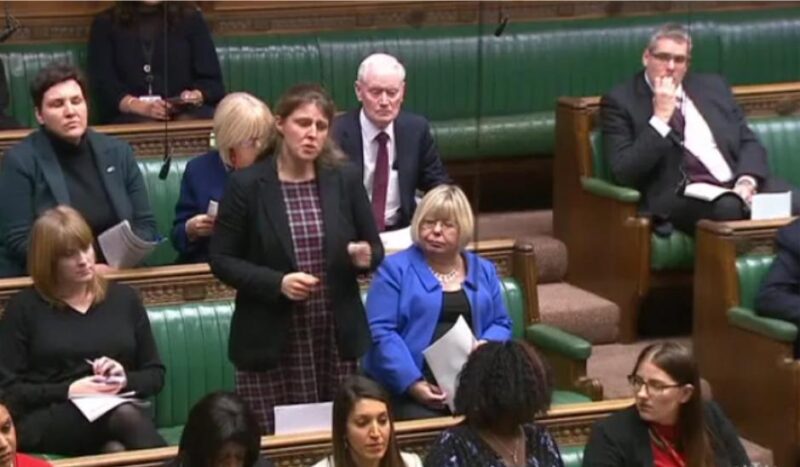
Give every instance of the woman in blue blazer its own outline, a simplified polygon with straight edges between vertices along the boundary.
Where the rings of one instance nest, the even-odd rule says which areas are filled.
[[[190,263],[207,262],[209,241],[215,223],[216,213],[208,208],[211,201],[219,202],[226,186],[229,172],[252,165],[259,153],[264,149],[273,121],[273,116],[266,104],[248,93],[237,92],[227,95],[219,104],[215,112],[213,126],[217,149],[197,157],[188,162],[182,178],[180,196],[175,208],[175,216],[170,238],[179,255],[178,263]]]
[[[363,361],[366,373],[383,384],[394,396],[395,415],[398,420],[439,416],[447,413],[444,403],[446,396],[438,386],[423,360],[423,350],[449,330],[460,317],[464,318],[480,343],[488,340],[503,341],[510,339],[512,324],[502,298],[499,279],[492,263],[464,249],[471,238],[474,220],[470,205],[462,190],[452,185],[441,185],[431,191],[423,198],[412,219],[411,230],[414,246],[385,258],[373,279],[367,297],[367,314],[374,343]]]

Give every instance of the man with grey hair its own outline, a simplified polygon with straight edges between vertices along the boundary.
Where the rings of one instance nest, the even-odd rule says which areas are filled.
[[[333,137],[355,165],[361,172],[364,185],[372,204],[373,212],[379,231],[390,230],[408,226],[416,206],[415,195],[417,190],[426,191],[440,184],[449,182],[427,120],[421,116],[401,110],[405,89],[405,68],[393,55],[376,53],[364,58],[358,70],[355,93],[362,106],[337,117],[333,125]]]
[[[656,233],[669,234],[673,227],[694,236],[695,224],[699,219],[734,220],[747,218],[753,195],[758,192],[779,192],[793,189],[787,183],[769,175],[766,151],[748,126],[742,111],[736,102],[728,84],[718,75],[689,73],[692,45],[688,31],[680,25],[667,24],[655,31],[642,55],[643,70],[626,82],[614,87],[601,101],[601,116],[604,155],[616,182],[641,191],[640,209],[652,216]],[[793,191],[792,208],[798,213],[798,196]]]

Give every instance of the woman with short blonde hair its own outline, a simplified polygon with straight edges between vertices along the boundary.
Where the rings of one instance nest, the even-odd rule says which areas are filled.
[[[165,445],[152,420],[139,406],[129,403],[116,406],[91,423],[70,400],[79,397],[112,395],[131,392],[143,400],[157,394],[163,385],[165,369],[159,357],[146,311],[137,293],[128,286],[104,281],[96,270],[94,243],[89,226],[75,209],[65,206],[58,206],[44,212],[33,225],[28,255],[28,263],[34,286],[20,291],[9,300],[0,323],[0,387],[19,410],[15,414],[21,450],[66,455],[86,455],[124,450],[151,448]]]
[[[217,149],[192,159],[186,166],[181,183],[180,197],[176,206],[171,239],[174,247],[179,253],[178,263],[204,262],[208,260],[208,242],[214,227],[217,206],[223,194],[230,172],[250,166],[265,149],[272,130],[274,118],[266,104],[248,93],[236,92],[228,95],[218,104],[214,116],[214,131]]]
[[[448,331],[462,317],[479,341],[505,341],[511,337],[511,321],[502,298],[499,279],[492,263],[464,249],[472,237],[474,218],[471,207],[463,191],[455,185],[441,185],[427,192],[418,206],[411,223],[411,234],[415,244],[403,251],[387,257],[380,266],[371,283],[366,304],[373,344],[364,361],[364,370],[392,393],[395,399],[395,413],[398,420],[432,417],[449,413],[445,405],[446,397],[423,361],[422,351]]]

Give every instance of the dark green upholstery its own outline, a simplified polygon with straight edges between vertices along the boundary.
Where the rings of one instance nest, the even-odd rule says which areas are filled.
[[[167,370],[164,388],[154,400],[154,409],[156,425],[171,445],[179,441],[181,431],[192,405],[204,395],[215,390],[234,390],[234,368],[227,358],[229,328],[234,306],[233,301],[184,303],[177,305],[147,307],[156,343]],[[521,330],[516,324],[523,318],[524,298],[522,290],[513,278],[504,278],[502,282],[505,302],[515,322],[515,336],[521,338]],[[584,395],[566,391],[555,391],[553,405],[572,403],[591,402]]]
[[[557,97],[599,95],[640,68],[641,51],[654,27],[668,21],[690,22],[694,45],[692,66],[695,70],[720,72],[736,85],[797,80],[800,75],[800,58],[788,44],[796,43],[800,34],[800,8],[756,11],[710,12],[634,17],[510,23],[501,37],[494,37],[486,26],[473,25],[375,30],[331,31],[307,34],[275,34],[256,36],[222,36],[214,38],[228,91],[251,91],[273,107],[281,93],[296,82],[322,82],[331,92],[341,110],[358,106],[352,89],[359,61],[373,51],[386,51],[399,57],[408,69],[406,108],[429,117],[445,159],[472,159],[482,157],[521,157],[553,154],[554,107]],[[27,89],[30,78],[42,65],[55,58],[86,65],[85,44],[0,44],[0,58],[5,60],[11,91],[11,114],[27,124],[35,125]],[[100,116],[93,113],[93,121],[100,121]]]
[[[771,172],[786,180],[795,186],[800,186],[800,158],[796,157],[800,150],[800,115],[781,117],[764,117],[749,119],[749,126],[766,148]],[[670,237],[659,237],[653,234],[651,238],[651,269],[655,271],[680,270],[692,270],[694,261],[694,239],[676,230]],[[599,196],[611,198],[626,202],[638,202],[640,194],[635,189],[614,185],[610,170],[602,154],[602,134],[598,129],[590,133],[590,143],[592,150],[592,159],[593,177],[585,177],[581,183],[586,190]]]
[[[753,255],[739,256],[736,261],[736,267],[739,283],[739,306],[732,308],[728,311],[728,320],[733,325],[778,341],[791,343],[796,340],[798,329],[794,324],[787,321],[762,317],[755,313],[755,300],[762,282],[774,260],[774,255]]]
[[[566,447],[560,447],[561,454],[563,463],[565,467],[581,467],[583,462],[584,446],[568,446]]]

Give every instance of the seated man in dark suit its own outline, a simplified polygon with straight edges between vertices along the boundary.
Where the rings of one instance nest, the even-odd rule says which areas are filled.
[[[652,36],[642,58],[645,69],[630,80],[616,87],[600,101],[604,153],[616,182],[638,189],[642,195],[640,208],[653,216],[656,232],[668,234],[673,226],[690,235],[694,234],[695,224],[699,219],[734,220],[747,218],[752,196],[758,192],[778,192],[791,190],[790,185],[769,175],[766,151],[750,129],[726,82],[718,75],[689,73],[692,43],[688,32],[680,25],[668,24],[658,29]],[[694,184],[731,189],[727,194],[700,199],[685,188]],[[798,196],[793,192],[793,211],[798,212]]]
[[[798,219],[778,230],[776,238],[776,245],[777,255],[769,271],[762,284],[756,299],[756,311],[763,316],[788,321],[800,328],[800,219]],[[795,357],[800,359],[800,334],[795,342]]]
[[[401,110],[405,88],[405,68],[393,57],[386,54],[372,54],[362,61],[355,84],[355,92],[362,106],[337,117],[333,125],[333,137],[361,172],[364,185],[373,207],[373,212],[379,231],[390,230],[408,226],[416,206],[415,195],[416,190],[427,191],[440,184],[449,182],[427,121],[424,117]]]

